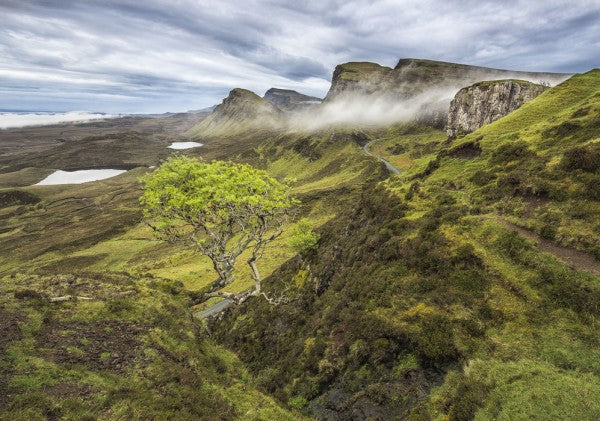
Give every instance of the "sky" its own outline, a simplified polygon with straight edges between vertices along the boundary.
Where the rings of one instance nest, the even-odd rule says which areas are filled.
[[[336,65],[348,61],[371,61],[392,67],[403,57],[424,58],[516,70],[571,72],[584,72],[600,65],[600,0],[578,0],[564,1],[542,0],[515,1],[379,0],[366,1],[310,0],[169,0],[0,0],[0,110],[88,111],[114,113],[156,113],[204,108],[218,103],[234,86],[249,89],[261,95],[271,87],[294,89],[307,94],[323,97],[329,88],[332,72]]]

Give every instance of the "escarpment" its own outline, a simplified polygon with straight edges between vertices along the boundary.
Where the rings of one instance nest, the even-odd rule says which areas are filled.
[[[451,137],[472,132],[484,125],[492,122],[512,112],[528,101],[532,100],[546,90],[546,86],[525,81],[524,80],[503,80],[480,82],[462,89],[457,93],[450,104],[446,129],[447,133]]]

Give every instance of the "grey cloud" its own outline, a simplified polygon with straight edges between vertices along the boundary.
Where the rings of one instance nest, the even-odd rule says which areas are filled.
[[[86,110],[118,112],[158,112],[200,108],[216,103],[233,87],[240,86],[262,92],[272,86],[285,87],[320,96],[325,94],[334,66],[345,61],[375,61],[392,67],[400,57],[421,57],[512,69],[579,72],[599,66],[600,1],[596,0],[555,1],[536,2],[517,0],[504,2],[471,0],[452,2],[441,0],[321,0],[317,1],[267,0],[232,1],[184,0],[176,2],[153,0],[138,1],[134,0],[0,0],[0,108],[73,107]]]

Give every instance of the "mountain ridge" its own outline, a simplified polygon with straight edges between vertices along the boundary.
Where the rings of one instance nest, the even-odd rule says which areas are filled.
[[[286,110],[298,110],[314,104],[321,103],[322,99],[317,97],[306,95],[290,89],[271,88],[265,92],[263,98],[269,101],[279,108]]]

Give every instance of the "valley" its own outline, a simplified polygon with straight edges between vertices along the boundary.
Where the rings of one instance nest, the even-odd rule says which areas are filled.
[[[374,63],[346,63],[335,67],[330,92],[324,100],[279,89],[261,97],[245,89],[235,89],[210,113],[184,113],[158,117],[130,116],[86,123],[0,130],[0,390],[0,419],[309,419],[330,420],[595,419],[600,417],[600,336],[597,328],[600,305],[600,70],[575,75],[516,73],[519,78],[554,82],[522,101],[508,103],[497,88],[494,103],[481,93],[471,94],[480,105],[454,109],[470,130],[446,132],[453,96],[480,81],[512,78],[515,73],[427,60],[401,59],[394,70]],[[280,180],[291,178],[291,194],[300,202],[284,233],[271,244],[260,263],[267,294],[287,293],[291,299],[275,306],[258,296],[234,306],[216,297],[196,306],[191,305],[216,278],[210,259],[180,245],[157,241],[142,215],[140,178],[150,173],[172,154],[249,164]],[[78,184],[37,185],[57,171],[106,170],[117,170],[110,178]],[[294,223],[304,217],[320,236],[315,248],[299,253],[290,244]],[[239,293],[253,286],[246,252],[235,267],[236,280],[223,291]],[[367,123],[337,112],[376,113],[391,102],[395,113]]]

